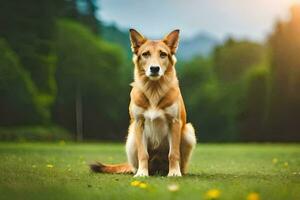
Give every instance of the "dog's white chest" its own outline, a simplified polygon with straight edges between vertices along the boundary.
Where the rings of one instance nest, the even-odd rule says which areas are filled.
[[[161,142],[167,141],[166,139],[167,137],[170,133],[170,125],[171,121],[167,120],[178,118],[178,105],[179,104],[175,103],[174,104],[164,109],[150,108],[144,111],[143,114],[145,120],[144,125],[144,135],[151,146],[154,149],[158,147],[163,143]]]
[[[165,116],[165,114],[163,110],[151,109],[149,109],[144,112],[145,123],[144,121],[144,136],[148,142],[148,144],[152,146],[151,147],[155,149],[155,148],[159,147],[162,142],[168,136],[169,132],[169,127],[168,122]]]
[[[154,149],[160,146],[163,141],[165,141],[166,137],[170,134],[170,129],[169,124],[173,122],[167,121],[171,118],[172,119],[178,118],[179,112],[177,103],[174,103],[174,104],[164,109],[159,109],[155,107],[151,107],[147,109],[144,109],[133,104],[131,108],[131,111],[135,119],[139,118],[139,117],[143,116],[144,120],[144,130],[143,134],[148,144]]]

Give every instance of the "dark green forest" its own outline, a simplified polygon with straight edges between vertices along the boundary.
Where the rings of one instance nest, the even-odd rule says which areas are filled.
[[[124,140],[129,122],[128,111],[130,84],[133,76],[128,33],[114,25],[107,25],[95,16],[97,11],[102,9],[92,0],[80,0],[80,7],[77,0],[34,0],[20,1],[13,0],[0,2],[0,140],[57,140],[61,139],[96,140]],[[260,43],[252,41],[229,38],[221,44],[207,57],[195,57],[191,60],[177,63],[177,71],[188,114],[188,120],[194,124],[199,142],[208,141],[214,142],[245,141],[300,141],[300,5],[295,5],[291,10],[289,20],[274,22],[274,28],[265,41]]]

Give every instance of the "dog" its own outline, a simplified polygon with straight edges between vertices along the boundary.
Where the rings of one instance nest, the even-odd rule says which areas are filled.
[[[160,174],[171,176],[182,176],[182,174],[186,174],[191,155],[196,143],[195,131],[191,123],[186,123],[186,112],[184,102],[180,90],[175,68],[176,60],[175,54],[179,43],[179,30],[175,30],[170,33],[161,40],[149,40],[137,31],[130,28],[130,35],[131,49],[133,54],[134,72],[134,82],[131,84],[132,88],[130,95],[129,113],[130,117],[130,122],[126,144],[126,150],[128,163],[112,165],[97,163],[90,166],[92,171],[106,173],[133,173],[135,177],[143,177],[151,175]]]

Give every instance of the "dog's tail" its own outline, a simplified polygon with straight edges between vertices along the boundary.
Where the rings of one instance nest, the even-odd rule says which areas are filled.
[[[96,162],[98,163],[90,164],[90,168],[93,172],[102,173],[114,173],[125,174],[129,174],[133,173],[133,169],[132,166],[127,163],[117,164],[111,165],[107,164],[103,164],[99,162]]]

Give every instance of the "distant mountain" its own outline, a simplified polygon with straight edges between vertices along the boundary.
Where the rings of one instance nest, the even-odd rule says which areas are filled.
[[[219,44],[219,41],[215,38],[209,34],[205,33],[199,33],[193,37],[181,40],[180,42],[178,51],[177,56],[180,60],[188,60],[196,56],[203,56],[205,57],[209,55],[217,44]],[[114,24],[111,24],[107,25],[103,25],[101,29],[101,36],[106,40],[111,42],[116,43],[123,47],[127,54],[129,59],[131,56],[130,43],[128,30],[123,30],[118,27]]]
[[[178,51],[177,56],[179,59],[184,60],[188,60],[196,56],[203,56],[205,57],[209,55],[213,50],[215,46],[219,44],[220,41],[215,38],[212,36],[206,33],[199,33],[193,37],[185,39],[184,39],[180,42]]]

